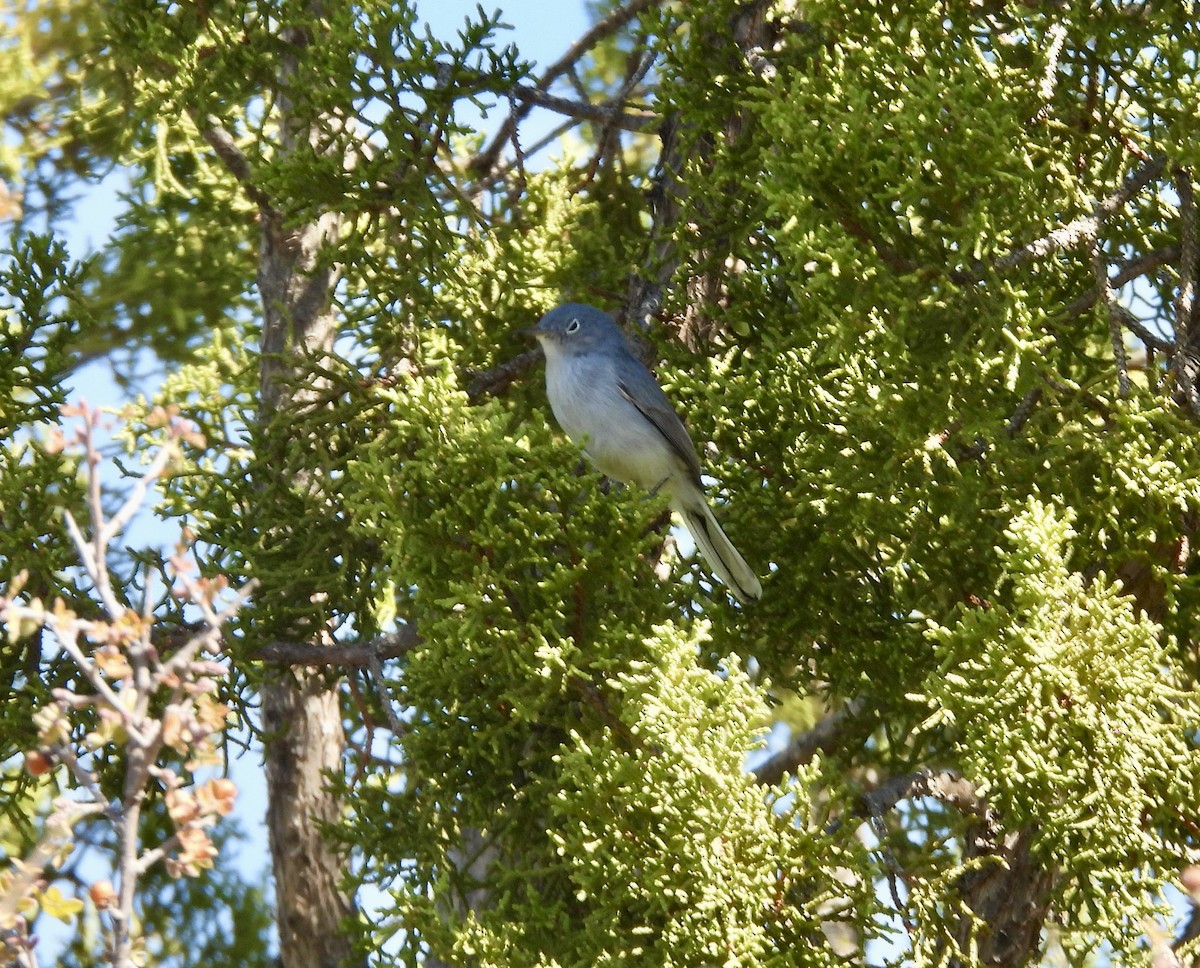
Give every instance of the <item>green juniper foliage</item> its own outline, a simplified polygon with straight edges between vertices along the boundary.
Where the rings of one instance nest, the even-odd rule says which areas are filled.
[[[88,267],[71,263],[63,246],[43,236],[27,236],[16,245],[0,269],[0,587],[20,582],[27,595],[49,601],[61,597],[79,605],[75,578],[66,571],[77,559],[61,523],[64,508],[80,515],[83,489],[76,476],[78,457],[68,454],[46,434],[59,422],[59,407],[68,401],[72,346],[86,312],[85,285]],[[34,635],[19,648],[6,648],[0,661],[0,675],[5,695],[20,697],[20,703],[6,702],[0,711],[1,760],[24,751],[37,733],[29,714],[69,672],[49,648],[43,649],[40,635]],[[26,778],[6,770],[0,780],[4,790],[23,786]],[[4,804],[15,808],[16,800],[6,794]]]
[[[783,874],[805,865],[794,852],[815,837],[799,819],[799,807],[778,814],[740,766],[768,712],[735,657],[716,670],[699,660],[709,653],[704,624],[679,626],[646,561],[629,562],[629,528],[639,528],[645,555],[661,540],[651,526],[662,507],[630,492],[598,493],[595,476],[576,477],[572,452],[540,426],[522,426],[496,407],[472,408],[443,372],[404,380],[388,394],[391,428],[349,468],[365,527],[393,554],[385,574],[401,589],[401,612],[415,620],[424,641],[405,663],[401,684],[412,715],[403,737],[406,761],[401,793],[367,790],[345,835],[371,859],[365,877],[408,882],[373,937],[415,929],[434,946],[483,963],[620,964],[643,958],[659,964],[695,964],[697,956],[733,964],[771,963],[773,937],[803,938],[812,946],[820,936],[816,902],[793,906],[788,896],[832,893],[834,881],[814,889],[812,872]],[[440,906],[471,893],[473,880],[453,870],[461,838],[473,831],[491,846],[483,868],[496,905],[449,932]],[[820,866],[831,870],[848,845],[827,843]]]
[[[990,778],[984,792],[1009,823],[1036,827],[1035,850],[1056,870],[1065,922],[1122,924],[1136,933],[1138,919],[1151,914],[1145,883],[1187,854],[1188,822],[1172,804],[1194,802],[1199,791],[1200,759],[1192,739],[1200,722],[1200,705],[1170,656],[1174,645],[1102,572],[1089,579],[1071,568],[1072,548],[1078,538],[1067,515],[1033,499],[1014,519],[1001,552],[1002,576],[989,604],[967,610],[951,628],[931,624],[929,632],[940,665],[927,684],[926,699],[935,710],[925,725],[944,730],[956,761],[969,776]]]
[[[63,189],[115,162],[130,177],[116,231],[87,265],[17,224],[4,266],[3,391],[0,580],[29,570],[29,595],[75,597],[59,509],[80,505],[74,464],[41,442],[80,360],[104,356],[140,391],[121,441],[131,473],[175,409],[199,429],[159,490],[158,518],[190,529],[201,573],[259,582],[233,623],[231,701],[254,728],[264,686],[281,678],[272,647],[412,632],[401,656],[285,674],[312,694],[333,690],[349,742],[319,830],[345,850],[334,874],[367,900],[343,925],[366,963],[581,966],[1021,963],[1140,956],[1150,918],[1177,929],[1163,892],[1197,856],[1196,546],[1200,474],[1186,368],[1200,317],[1185,299],[1197,239],[1189,185],[1200,147],[1196,4],[860,2],[644,4],[545,89],[601,106],[544,152],[489,154],[496,123],[543,94],[501,12],[472,11],[455,35],[435,38],[412,3],[270,2],[63,4],[0,50],[23,80],[0,107],[29,140],[0,163],[54,235],[70,207]],[[763,601],[741,609],[675,541],[663,498],[604,482],[555,427],[520,330],[566,299],[621,312],[696,439],[719,518],[764,582]],[[23,642],[4,659],[6,756],[25,752],[20,728],[54,662]],[[288,319],[283,347],[265,346],[263,296],[275,291],[333,320],[328,343],[295,346],[304,319]],[[304,246],[320,223],[309,271],[272,290],[266,240]],[[770,729],[799,750],[748,773]],[[1011,880],[1002,845],[1020,844],[1040,877]],[[1030,894],[1026,908],[996,912],[987,884]],[[54,50],[58,73],[30,72],[30,37]],[[909,781],[934,774],[956,784],[954,797]],[[157,382],[137,381],[137,359],[165,367]]]

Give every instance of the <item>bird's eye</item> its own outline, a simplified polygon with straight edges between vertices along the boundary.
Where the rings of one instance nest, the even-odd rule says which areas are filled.
[[[580,322],[578,318],[572,318],[565,328],[565,332],[568,334],[572,334],[578,331],[580,327]]]

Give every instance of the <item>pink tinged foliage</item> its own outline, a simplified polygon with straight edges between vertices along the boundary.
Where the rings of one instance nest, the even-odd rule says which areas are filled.
[[[166,473],[181,445],[203,446],[202,435],[162,407],[150,416],[166,439],[113,517],[106,517],[101,503],[100,456],[94,441],[100,413],[81,404],[63,409],[64,415],[82,418],[74,435],[52,434],[49,445],[56,450],[82,446],[88,475],[89,533],[67,513],[66,525],[105,617],[84,619],[59,600],[49,604],[23,594],[18,580],[0,598],[0,617],[14,643],[42,629],[74,663],[80,674],[78,687],[53,689],[50,702],[34,714],[40,745],[25,754],[25,768],[30,775],[54,777],[77,792],[57,797],[43,822],[42,840],[28,857],[15,862],[0,882],[0,928],[11,951],[23,951],[27,962],[34,952],[27,925],[37,911],[73,917],[83,902],[62,897],[49,880],[74,849],[74,826],[85,817],[101,815],[113,825],[118,845],[113,862],[115,878],[95,880],[87,893],[106,929],[111,963],[123,968],[136,962],[134,902],[138,877],[161,860],[173,877],[195,876],[213,865],[217,852],[208,830],[232,811],[237,792],[234,782],[222,777],[199,782],[195,770],[221,764],[220,740],[231,713],[218,696],[226,668],[219,660],[220,629],[251,589],[232,592],[224,579],[195,579],[183,544],[171,560],[175,583],[171,593],[201,616],[186,639],[159,632],[153,613],[130,608],[117,596],[107,565],[107,547],[133,517],[158,479]],[[148,793],[160,789],[175,831],[160,844],[148,848],[141,840],[141,815]],[[106,797],[101,788],[102,763],[120,763],[124,773],[119,799]]]

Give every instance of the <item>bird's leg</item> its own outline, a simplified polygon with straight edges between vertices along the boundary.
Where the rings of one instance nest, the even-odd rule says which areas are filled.
[[[663,486],[665,485],[670,478],[670,474],[661,480],[649,490],[649,497],[655,497]]]

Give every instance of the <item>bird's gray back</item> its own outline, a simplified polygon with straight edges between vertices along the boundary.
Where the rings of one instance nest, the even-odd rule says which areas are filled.
[[[700,482],[701,468],[694,445],[684,424],[655,378],[630,352],[626,346],[618,358],[615,373],[618,386],[631,402],[654,426],[681,460],[695,481]]]

